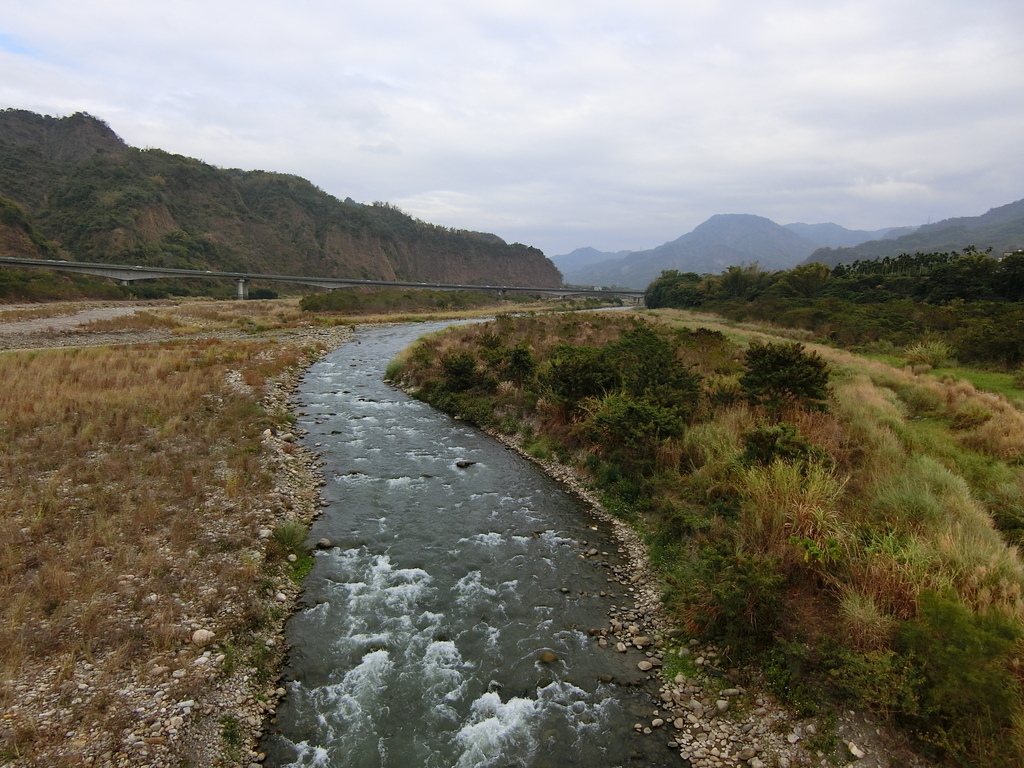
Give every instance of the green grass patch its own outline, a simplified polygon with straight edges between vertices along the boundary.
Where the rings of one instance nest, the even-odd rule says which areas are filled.
[[[297,560],[291,564],[291,570],[289,575],[294,584],[301,585],[312,569],[315,562],[315,558],[309,554],[298,555]]]
[[[932,369],[928,375],[938,378],[945,376],[966,380],[980,390],[999,394],[1011,400],[1024,400],[1024,389],[1018,386],[1018,374],[996,371],[989,371],[963,367],[944,367]]]

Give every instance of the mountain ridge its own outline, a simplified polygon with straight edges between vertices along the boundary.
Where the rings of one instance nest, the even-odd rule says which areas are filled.
[[[829,222],[816,224],[792,223],[783,226],[810,241],[821,247],[853,247],[863,242],[878,239],[887,239],[914,231],[918,227],[890,227],[872,231],[860,230],[851,230],[834,223]]]
[[[563,273],[606,261],[624,258],[634,252],[630,250],[622,250],[615,252],[600,251],[591,247],[580,247],[567,254],[553,255],[549,257]]]
[[[496,235],[442,227],[419,221],[387,203],[360,204],[335,198],[299,176],[258,170],[220,169],[199,160],[159,150],[131,148],[103,121],[82,112],[58,119],[12,108],[0,112],[0,249],[12,255],[137,264],[170,267],[391,280],[557,287],[563,282],[558,268],[538,249],[517,243],[509,244]]]
[[[992,209],[979,216],[950,218],[918,227],[915,231],[892,239],[872,240],[847,248],[821,248],[810,255],[804,263],[817,261],[830,266],[887,257],[895,257],[905,253],[950,252],[972,246],[982,251],[991,248],[995,255],[1024,248],[1024,198]]]
[[[579,267],[563,261],[566,283],[583,285],[616,285],[639,289],[645,288],[663,271],[670,269],[701,274],[716,274],[728,267],[757,263],[765,270],[789,269],[801,263],[821,262],[831,266],[838,264],[915,252],[948,252],[974,246],[981,250],[990,248],[997,253],[1018,250],[1024,245],[1024,203],[1024,199],[988,210],[982,216],[953,218],[918,226],[899,226],[873,230],[851,230],[833,223],[779,225],[766,218],[750,214],[716,214],[685,235],[649,250],[606,255],[592,248],[581,248],[553,259],[562,260],[577,254],[608,256],[602,260],[578,260]]]

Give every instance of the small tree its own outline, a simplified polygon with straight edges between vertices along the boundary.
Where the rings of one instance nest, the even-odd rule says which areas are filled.
[[[537,368],[537,362],[532,350],[525,342],[521,342],[506,352],[503,362],[503,368],[506,375],[521,387],[523,382],[530,379],[535,375]]]
[[[442,383],[449,390],[455,392],[465,391],[473,387],[476,382],[476,359],[469,351],[456,354],[448,355],[441,360],[443,374]]]
[[[571,418],[581,401],[589,397],[602,398],[622,385],[619,373],[611,364],[604,348],[582,346],[560,343],[551,354],[546,367],[541,376],[542,383],[547,389],[552,400],[564,406],[567,416]]]
[[[784,296],[791,296],[810,299],[816,297],[832,276],[830,268],[822,263],[815,262],[810,264],[799,265],[783,275],[777,284],[777,291]]]
[[[652,465],[656,447],[665,438],[676,436],[682,433],[683,423],[674,409],[664,408],[643,399],[634,398],[628,393],[620,392],[608,396],[602,400],[584,423],[584,432],[596,445],[600,453],[606,460],[632,472],[644,472]]]
[[[746,352],[745,363],[747,370],[740,378],[740,384],[746,398],[752,405],[762,405],[770,410],[779,411],[788,406],[825,410],[828,393],[829,369],[827,363],[816,353],[806,353],[800,343],[764,343],[754,341]]]

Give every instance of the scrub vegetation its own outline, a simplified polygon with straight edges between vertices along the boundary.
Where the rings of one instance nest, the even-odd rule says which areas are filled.
[[[761,322],[804,331],[817,341],[863,351],[896,355],[915,365],[939,368],[951,361],[1014,372],[1024,361],[1024,250],[999,259],[969,247],[961,252],[909,254],[829,267],[821,263],[804,264],[787,271],[764,272],[755,265],[729,268],[719,276],[666,271],[647,288],[648,308],[677,308],[712,312],[736,321]]]
[[[393,362],[388,374],[422,399],[487,428],[515,436],[529,453],[573,466],[601,491],[608,509],[633,523],[645,536],[664,585],[664,602],[669,618],[695,636],[715,640],[735,662],[755,661],[776,693],[807,710],[830,702],[863,708],[904,729],[923,752],[954,765],[1011,766],[1024,763],[1024,701],[1021,697],[1024,566],[1015,546],[1024,540],[1024,416],[1012,402],[951,377],[934,378],[843,352],[693,318],[682,311],[507,317],[426,337]],[[947,353],[936,345],[917,351],[936,360]]]
[[[350,290],[335,290],[315,294],[304,297],[301,302],[301,309],[312,312],[326,312],[352,314],[371,314],[389,312],[449,311],[493,307],[496,303],[525,304],[533,302],[535,298],[516,295],[500,300],[493,294],[464,291],[444,291],[420,289],[408,290],[386,290],[372,291]]]

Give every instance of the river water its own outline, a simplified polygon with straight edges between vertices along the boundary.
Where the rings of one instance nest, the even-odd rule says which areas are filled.
[[[359,328],[356,337],[310,369],[301,386],[300,424],[323,463],[325,508],[310,536],[330,538],[335,548],[319,551],[305,586],[302,608],[289,622],[288,693],[262,746],[268,765],[367,768],[680,765],[661,738],[635,735],[632,723],[650,719],[653,705],[635,665],[641,656],[600,648],[587,629],[607,626],[610,607],[632,608],[627,591],[610,577],[620,558],[606,528],[586,514],[584,506],[534,466],[482,433],[419,402],[383,382],[386,363],[421,335],[448,323]],[[586,559],[580,555],[592,547],[605,554]],[[541,661],[544,651],[554,652],[557,661]]]

